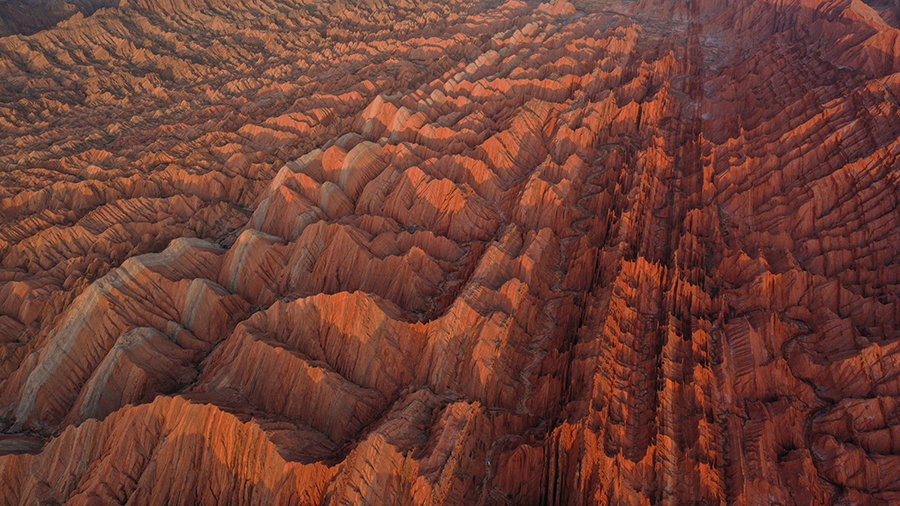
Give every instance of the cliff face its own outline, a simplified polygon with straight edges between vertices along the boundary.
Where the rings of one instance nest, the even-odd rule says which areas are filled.
[[[131,0],[28,36],[0,37],[0,414],[0,504],[686,504],[893,504],[900,499],[900,229],[900,31],[895,3],[846,0],[639,2],[358,2],[297,4],[291,1]]]

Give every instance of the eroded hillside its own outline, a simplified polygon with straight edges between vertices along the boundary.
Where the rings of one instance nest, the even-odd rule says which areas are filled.
[[[606,2],[358,2],[298,4],[290,0],[131,0],[88,16],[75,15],[48,30],[0,38],[0,418],[0,504],[786,504],[889,504],[900,500],[900,227],[898,166],[900,35],[894,3],[847,0]]]

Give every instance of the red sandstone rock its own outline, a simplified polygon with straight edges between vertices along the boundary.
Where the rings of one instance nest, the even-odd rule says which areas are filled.
[[[39,504],[739,504],[892,504],[900,501],[900,298],[900,207],[896,163],[900,132],[900,14],[887,0],[627,2],[596,0],[524,3],[365,1],[297,4],[287,0],[129,0],[86,17],[65,6],[36,17],[1,15],[0,34],[39,32],[0,38],[0,422],[0,505]],[[83,1],[71,5],[88,14],[101,4]]]

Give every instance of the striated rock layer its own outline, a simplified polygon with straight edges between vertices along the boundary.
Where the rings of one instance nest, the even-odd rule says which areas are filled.
[[[0,504],[411,504],[638,505],[665,504],[898,504],[900,495],[900,13],[895,2],[850,0],[498,2],[129,0],[116,5],[86,2],[58,7],[85,11],[63,21],[4,16],[0,33],[38,33],[0,37],[0,452]]]

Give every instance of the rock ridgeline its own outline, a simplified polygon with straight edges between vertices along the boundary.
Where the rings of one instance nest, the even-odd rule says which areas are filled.
[[[900,501],[900,286],[900,73],[900,9],[890,1],[833,0],[641,2],[347,2],[132,0],[30,35],[0,38],[0,395],[0,504],[532,504],[536,505],[767,504],[892,504]]]

